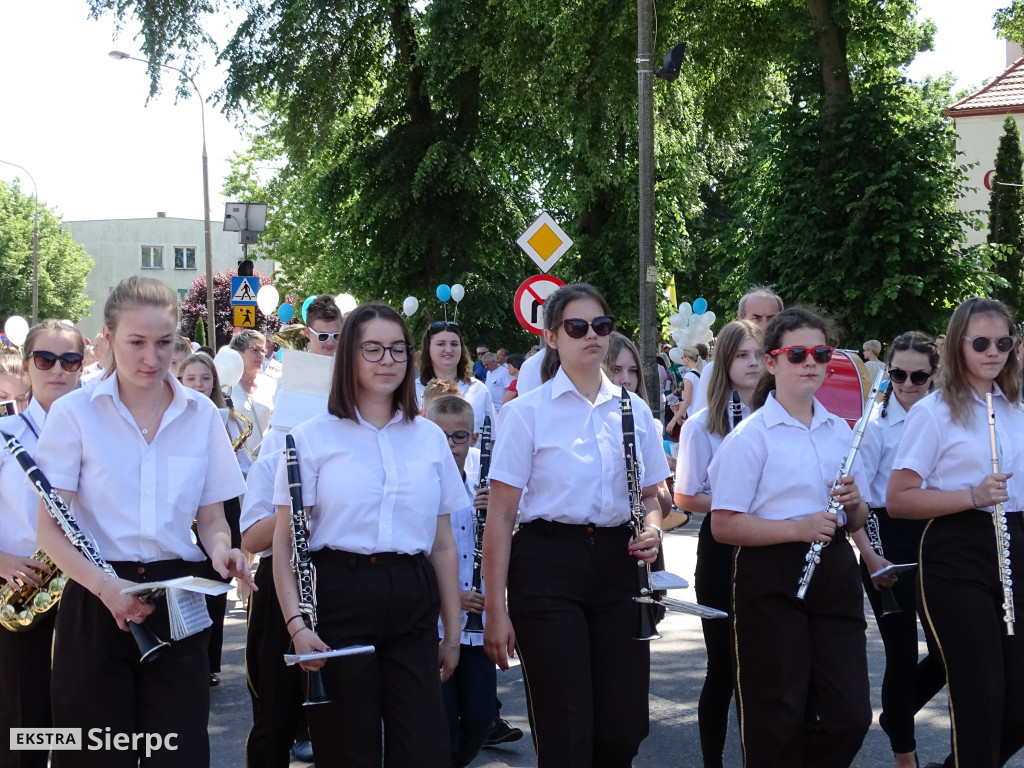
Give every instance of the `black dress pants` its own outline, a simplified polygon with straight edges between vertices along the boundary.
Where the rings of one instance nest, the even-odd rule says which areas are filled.
[[[48,751],[10,750],[7,734],[9,728],[51,727],[50,684],[51,656],[55,620],[58,610],[55,606],[37,619],[31,629],[21,632],[12,632],[0,626],[0,768],[46,768],[48,761]]]

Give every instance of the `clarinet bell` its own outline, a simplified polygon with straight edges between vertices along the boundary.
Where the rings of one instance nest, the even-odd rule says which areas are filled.
[[[313,706],[321,704],[330,703],[326,690],[322,670],[317,670],[307,672],[306,678],[307,682],[306,689],[306,697],[303,706]]]
[[[637,629],[634,639],[641,641],[649,641],[658,639],[662,636],[657,631],[654,609],[658,602],[649,599],[635,598],[639,609]]]
[[[467,612],[467,617],[464,629],[466,633],[478,634],[483,632],[484,630],[482,618],[482,613]]]
[[[890,587],[884,587],[880,590],[882,601],[882,617],[895,614],[902,613],[902,609],[899,605],[895,596]]]
[[[148,628],[143,625],[128,621],[127,625],[140,651],[140,661],[144,663],[153,662],[164,648],[169,647],[170,643],[162,640]]]

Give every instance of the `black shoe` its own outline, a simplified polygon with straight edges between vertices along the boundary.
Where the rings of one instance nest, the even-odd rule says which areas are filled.
[[[290,756],[292,760],[302,762],[311,763],[315,760],[311,741],[307,740],[295,742],[290,751]]]
[[[220,683],[220,679],[218,673],[210,673],[210,687],[217,687]]]
[[[484,742],[483,747],[489,747],[516,741],[523,737],[523,730],[512,726],[503,719],[497,718],[490,733]]]

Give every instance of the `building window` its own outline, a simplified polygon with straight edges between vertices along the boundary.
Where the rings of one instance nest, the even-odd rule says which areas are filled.
[[[142,269],[162,269],[163,265],[162,256],[163,246],[142,246],[141,265]]]
[[[174,247],[175,260],[174,269],[181,269],[196,270],[196,247]]]

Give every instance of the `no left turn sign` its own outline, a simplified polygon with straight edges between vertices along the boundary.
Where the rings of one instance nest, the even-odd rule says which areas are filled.
[[[550,275],[535,275],[524,281],[517,289],[514,300],[514,307],[516,318],[527,331],[539,335],[543,332],[544,325],[543,304],[549,295],[564,284],[560,279]]]

